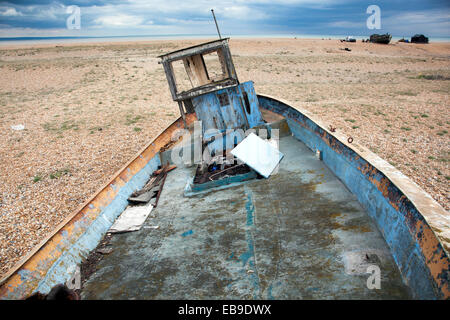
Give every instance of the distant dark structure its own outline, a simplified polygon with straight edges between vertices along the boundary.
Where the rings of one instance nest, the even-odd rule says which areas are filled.
[[[387,33],[382,35],[376,34],[372,34],[370,37],[370,42],[374,43],[385,44],[389,44],[389,41],[390,43],[392,36],[389,34]]]
[[[429,38],[424,36],[423,34],[417,34],[412,37],[411,38],[411,43],[427,43],[429,42]]]
[[[352,36],[348,36],[344,39],[340,39],[340,42],[356,42],[356,39]]]

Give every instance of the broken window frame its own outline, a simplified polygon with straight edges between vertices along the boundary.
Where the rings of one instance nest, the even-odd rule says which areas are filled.
[[[228,44],[229,38],[226,38],[183,49],[160,56],[166,75],[169,85],[172,97],[174,101],[180,101],[225,88],[235,86],[239,84],[229,49]],[[179,92],[177,86],[175,75],[173,68],[172,63],[180,60],[184,62],[185,69],[193,87],[192,89]],[[216,51],[221,65],[223,77],[219,80],[211,82],[203,56],[212,53]],[[192,63],[196,64],[196,67],[192,68]]]

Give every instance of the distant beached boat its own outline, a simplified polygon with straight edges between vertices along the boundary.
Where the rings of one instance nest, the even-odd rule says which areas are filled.
[[[345,42],[356,42],[356,39],[352,36],[347,36],[345,40],[347,41]]]
[[[385,44],[389,44],[390,40],[391,42],[392,36],[389,34],[387,33],[382,35],[376,34],[372,34],[370,37],[370,42],[374,43]]]
[[[339,40],[342,42],[356,42],[356,39],[352,36],[348,36],[344,39]]]
[[[411,43],[428,43],[429,41],[428,37],[426,37],[422,34],[417,34],[412,37],[411,38]]]

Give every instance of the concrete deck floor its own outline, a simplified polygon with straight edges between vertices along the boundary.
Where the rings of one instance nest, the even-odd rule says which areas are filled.
[[[187,181],[195,173],[195,168],[179,168],[169,173],[158,206],[151,214],[140,231],[114,235],[111,241],[113,252],[101,259],[97,270],[84,285],[81,298],[88,299],[409,299],[410,295],[407,286],[403,284],[398,270],[382,236],[356,199],[332,173],[304,144],[290,136],[280,139],[280,149],[285,155],[278,172],[268,179],[255,180],[236,187],[187,198],[182,195]],[[370,275],[366,271],[369,264],[375,264],[381,269],[381,289],[368,289],[366,283]],[[159,229],[144,228],[158,225]]]

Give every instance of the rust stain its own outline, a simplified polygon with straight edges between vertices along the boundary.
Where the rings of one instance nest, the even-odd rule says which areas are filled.
[[[334,229],[340,229],[346,231],[358,231],[364,233],[370,232],[373,231],[369,228],[364,226],[354,225],[344,225],[338,222],[335,222],[331,224]]]
[[[421,248],[428,267],[432,276],[440,288],[444,299],[450,299],[450,290],[449,283],[444,274],[445,272],[449,272],[450,268],[449,261],[438,249],[439,243],[434,233],[428,225],[424,221],[420,221],[416,224],[415,235],[417,240]]]
[[[329,215],[331,216],[329,217],[334,218],[341,216],[342,214],[338,212],[337,213],[333,213]]]

